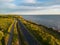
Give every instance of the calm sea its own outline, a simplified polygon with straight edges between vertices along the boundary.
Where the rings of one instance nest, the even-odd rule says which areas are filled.
[[[30,15],[26,16],[28,15],[23,15],[23,18],[30,21],[35,22],[35,23],[44,25],[50,28],[59,29],[60,29],[60,16],[58,15]]]

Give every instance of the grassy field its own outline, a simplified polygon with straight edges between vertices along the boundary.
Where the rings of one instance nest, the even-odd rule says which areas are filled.
[[[9,18],[2,16],[0,16],[0,43],[1,41],[0,45],[2,44],[3,45],[7,42],[7,37],[8,39],[7,33],[8,35],[8,30],[10,26],[13,22],[15,20],[13,18]]]
[[[14,20],[16,19],[14,18],[18,18],[24,25],[28,30],[29,33],[32,34],[35,39],[40,42],[44,45],[60,45],[60,32],[59,34],[56,30],[55,32],[52,28],[45,27],[47,26],[39,25],[30,21],[25,20],[25,19],[20,16],[14,16],[10,15],[12,16],[0,16],[0,45],[7,45],[9,37],[9,34],[11,30],[13,23],[15,22],[14,26],[14,35],[12,43],[12,45],[19,45],[19,41],[18,37],[17,26],[16,27],[17,21]],[[22,33],[22,35],[23,35],[23,34]],[[23,41],[23,40],[22,39],[22,41]]]
[[[19,45],[18,38],[17,27],[16,26],[17,20],[16,22],[15,19],[16,17],[19,18],[21,17],[19,16],[15,16],[9,15],[0,15],[0,45],[7,45],[10,34],[11,29],[14,22],[15,21],[14,27],[14,35],[12,43],[12,45]]]

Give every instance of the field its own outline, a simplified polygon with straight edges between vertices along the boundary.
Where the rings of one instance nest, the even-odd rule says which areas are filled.
[[[27,38],[32,36],[34,39],[32,39],[32,40],[36,40],[34,42],[36,41],[36,44],[38,42],[39,44],[37,44],[38,45],[42,44],[42,45],[60,45],[60,33],[57,32],[57,31],[53,30],[52,28],[49,28],[40,24],[40,25],[30,21],[28,21],[23,18],[21,16],[16,16],[14,15],[14,16],[11,15],[11,16],[0,16],[0,45],[9,45],[9,42],[11,45],[18,45],[21,44],[21,45],[30,45],[30,43],[31,43],[31,45],[36,45],[33,43],[30,42],[31,40],[29,40]],[[26,33],[24,31],[26,31]],[[9,39],[11,40],[9,41]],[[29,35],[26,35],[29,34]],[[21,21],[19,22],[19,21]],[[27,28],[25,29],[25,28]],[[26,34],[26,33],[28,33]],[[26,36],[28,36],[26,37]],[[12,37],[10,38],[10,37]],[[22,28],[23,28],[23,29]],[[25,34],[24,34],[25,33]],[[30,36],[29,35],[30,35]]]
[[[1,39],[0,44],[1,45],[1,40],[3,44],[3,40],[5,40],[7,39],[5,39],[6,37],[7,33],[8,35],[8,30],[13,21],[13,19],[9,18],[1,18],[0,16],[0,41]],[[4,39],[3,39],[3,38],[4,38]]]

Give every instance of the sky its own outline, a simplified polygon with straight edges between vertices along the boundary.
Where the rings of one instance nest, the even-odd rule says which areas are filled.
[[[0,0],[0,14],[18,14],[27,15],[31,15],[36,14],[34,15],[39,14],[60,14],[60,0]]]

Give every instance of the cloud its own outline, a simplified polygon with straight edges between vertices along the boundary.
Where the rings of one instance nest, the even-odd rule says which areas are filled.
[[[9,3],[15,0],[0,0],[0,4],[1,2],[4,3]]]
[[[15,7],[15,4],[11,3],[15,0],[0,0],[0,9],[11,8]]]
[[[60,14],[60,5],[56,5],[45,7],[37,7],[25,6],[17,6],[11,5],[11,9],[10,7],[8,8],[3,7],[6,9],[1,9],[2,14],[4,10],[5,13],[11,13],[22,14]],[[12,7],[13,7],[13,8],[12,9]],[[9,9],[10,9],[10,10],[9,11]],[[24,10],[25,10],[25,11],[24,12]],[[7,11],[8,11],[9,12],[7,12]]]
[[[36,3],[36,0],[24,0],[25,3]]]
[[[57,1],[57,0],[55,0],[55,2],[53,2],[54,0],[49,2],[47,0],[46,2],[42,2],[42,3],[40,1],[39,2],[37,0],[21,0],[23,3],[21,4],[19,1],[15,3],[13,3],[15,0],[0,0],[0,13],[6,13],[7,15],[8,13],[12,13],[13,14],[13,13],[16,13],[16,14],[60,14],[60,4],[57,3],[60,2],[60,0]],[[16,5],[16,3],[20,3],[19,5]],[[17,1],[17,0],[16,1]]]
[[[21,9],[25,9],[30,11],[20,11],[19,9],[17,10],[14,9],[14,11],[13,12],[10,12],[11,14],[23,14],[24,15],[34,14],[35,15],[36,14],[37,15],[37,14],[60,14],[60,5],[50,6],[50,7],[42,7],[40,8],[40,7],[36,7],[36,8],[34,7],[33,8],[25,7],[25,8],[23,8],[21,7]],[[41,10],[43,8],[43,10]],[[35,9],[34,8],[35,8]],[[30,9],[30,10],[29,9]],[[34,9],[34,10],[33,9]],[[9,12],[8,13],[9,13]]]

